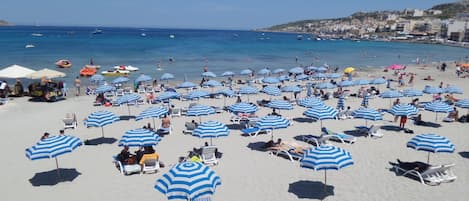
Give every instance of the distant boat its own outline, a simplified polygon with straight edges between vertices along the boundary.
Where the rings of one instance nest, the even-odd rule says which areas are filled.
[[[24,47],[27,48],[34,48],[35,46],[31,44],[28,44]]]
[[[174,39],[175,37],[175,35],[171,34],[169,37],[169,38]]]
[[[134,71],[138,71],[139,69],[138,67],[130,66],[132,65],[124,66],[126,65],[123,65],[119,66],[114,66],[113,69],[118,70]]]
[[[37,33],[33,33],[30,35],[37,37],[42,37],[43,35],[44,34]]]
[[[141,36],[144,37],[146,36],[146,33],[141,33]]]
[[[62,60],[58,60],[55,64],[57,67],[62,68],[69,68],[73,65],[72,64],[69,60],[61,59]]]
[[[301,35],[297,35],[297,40],[303,40],[303,36]]]
[[[103,32],[103,31],[99,29],[95,29],[92,33],[93,34],[102,34]]]
[[[125,76],[129,74],[130,72],[131,71],[123,70],[115,70],[111,69],[113,70],[103,71],[101,73],[102,75],[109,76]]]

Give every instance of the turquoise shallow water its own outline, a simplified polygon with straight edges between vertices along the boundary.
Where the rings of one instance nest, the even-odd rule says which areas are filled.
[[[101,28],[104,34],[92,35],[93,27],[55,27],[14,26],[10,27],[0,27],[0,66],[4,67],[13,64],[20,64],[34,69],[49,68],[57,69],[54,64],[58,59],[70,59],[74,66],[70,69],[59,69],[67,74],[66,81],[71,82],[82,66],[88,63],[91,58],[105,70],[116,65],[131,65],[139,67],[141,72],[157,78],[164,72],[172,73],[181,80],[186,76],[190,79],[200,79],[200,73],[206,64],[210,71],[220,74],[227,70],[237,72],[247,68],[258,70],[265,67],[289,69],[298,65],[322,65],[326,63],[332,66],[380,67],[395,63],[409,63],[416,59],[431,61],[452,60],[459,60],[469,56],[469,50],[460,48],[435,45],[363,41],[359,42],[346,40],[326,41],[307,40],[308,36],[304,35],[304,40],[297,40],[296,34],[274,33],[264,33],[247,31],[165,29],[113,28]],[[163,70],[157,71],[157,62],[161,62]],[[32,36],[31,33],[41,33],[42,37]],[[33,44],[36,48],[24,48],[28,44]],[[171,56],[176,61],[171,64],[168,60]],[[134,78],[141,73],[133,73],[130,77]],[[297,65],[295,57],[299,59]],[[175,38],[170,38],[171,33]],[[145,37],[140,35],[146,33]]]

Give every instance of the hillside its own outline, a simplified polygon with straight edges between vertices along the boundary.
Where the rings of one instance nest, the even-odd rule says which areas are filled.
[[[0,26],[5,25],[9,25],[9,23],[8,22],[4,20],[0,20]]]
[[[439,17],[439,18],[444,19],[452,18],[456,16],[459,13],[469,13],[469,5],[468,1],[464,1],[460,2],[454,3],[449,3],[437,5],[431,8],[431,9],[436,10],[440,10],[443,12]]]

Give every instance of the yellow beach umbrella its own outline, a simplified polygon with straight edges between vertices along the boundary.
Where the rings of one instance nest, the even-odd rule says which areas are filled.
[[[352,72],[356,69],[352,67],[348,67],[344,69],[344,73],[348,73],[347,74]]]

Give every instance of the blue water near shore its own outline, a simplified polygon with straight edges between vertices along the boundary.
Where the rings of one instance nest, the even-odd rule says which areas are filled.
[[[209,70],[218,74],[228,70],[238,72],[249,67],[256,70],[266,67],[271,69],[280,68],[288,69],[300,65],[311,65],[320,66],[326,63],[331,66],[338,66],[342,68],[349,66],[353,66],[361,68],[372,67],[380,67],[396,63],[410,63],[417,58],[427,61],[460,60],[469,55],[469,49],[427,44],[420,44],[385,42],[338,40],[333,41],[329,40],[324,41],[308,40],[309,35],[303,35],[303,40],[297,40],[296,34],[276,33],[265,33],[246,31],[205,30],[133,28],[100,28],[104,34],[90,34],[96,29],[92,27],[56,27],[34,26],[8,26],[0,28],[0,67],[16,64],[26,66],[34,69],[51,68],[65,72],[68,76],[63,79],[70,83],[78,74],[79,70],[93,58],[94,63],[102,66],[101,71],[116,65],[130,65],[139,67],[140,71],[130,75],[131,79],[137,77],[141,72],[157,78],[166,72],[173,73],[181,81],[185,74],[190,80],[200,79],[200,74],[204,66],[208,66]],[[69,69],[57,69],[54,64],[59,59],[70,59],[74,66]],[[162,70],[157,72],[157,65],[161,61]],[[32,36],[33,32],[43,34],[41,37]],[[28,44],[33,44],[35,48],[24,48]],[[171,57],[176,61],[172,63],[168,62]],[[295,57],[299,59],[297,65]],[[141,33],[147,34],[144,38]],[[174,34],[174,38],[169,37]]]

